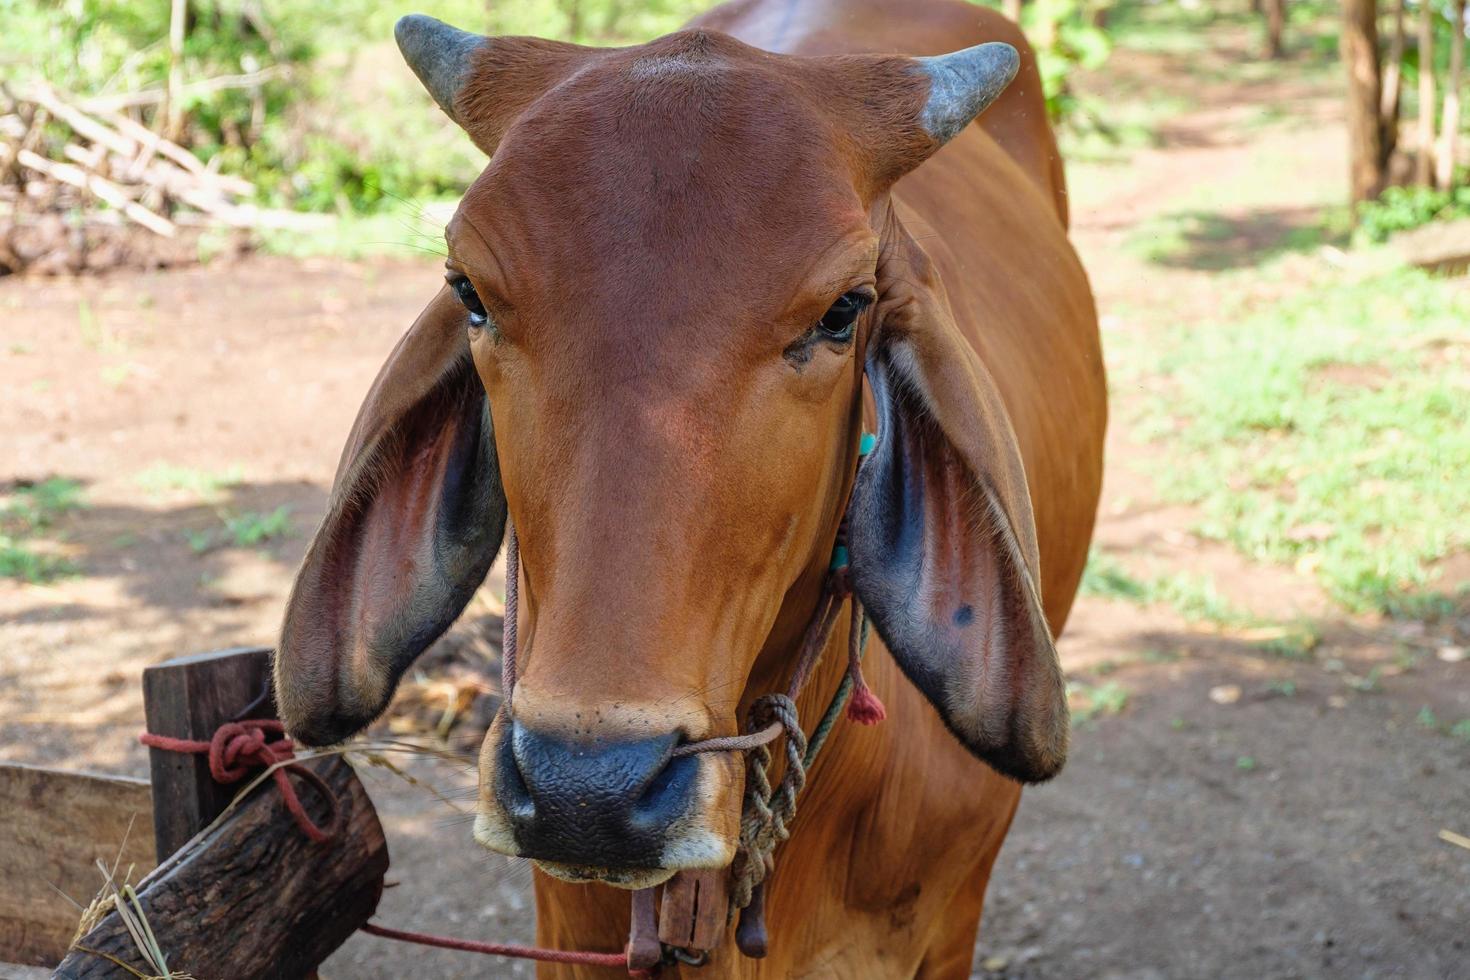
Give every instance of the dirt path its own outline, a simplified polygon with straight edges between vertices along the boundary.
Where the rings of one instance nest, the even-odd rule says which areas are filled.
[[[1076,729],[1072,762],[1055,784],[1029,792],[996,871],[975,966],[978,974],[1017,977],[1470,977],[1470,855],[1435,839],[1442,827],[1470,833],[1470,747],[1415,722],[1426,705],[1443,718],[1470,717],[1469,667],[1422,654],[1411,623],[1398,638],[1376,624],[1340,621],[1312,582],[1286,569],[1260,567],[1191,535],[1192,512],[1158,503],[1149,475],[1160,450],[1134,441],[1128,423],[1134,392],[1116,384],[1108,476],[1098,533],[1100,549],[1160,569],[1207,570],[1228,598],[1265,615],[1326,620],[1324,642],[1303,659],[1275,657],[1242,638],[1191,625],[1172,610],[1083,597],[1061,645],[1070,677],[1102,706]],[[372,264],[254,259],[208,269],[74,281],[0,280],[1,482],[63,477],[80,482],[88,506],[62,514],[40,544],[75,562],[83,574],[36,587],[0,582],[0,759],[141,773],[139,677],[145,664],[199,648],[271,642],[291,573],[321,512],[341,441],[372,374],[440,277],[431,259]],[[1108,335],[1136,337],[1219,309],[1219,269],[1249,265],[1315,222],[1315,207],[1342,194],[1337,90],[1326,81],[1219,80],[1246,57],[1247,37],[1223,34],[1189,66],[1178,56],[1124,51],[1092,85],[1136,99],[1162,88],[1188,88],[1192,106],[1159,125],[1160,142],[1117,164],[1072,165],[1074,237],[1092,275]],[[527,874],[474,849],[464,819],[378,773],[370,782],[390,829],[399,885],[385,896],[384,917],[406,927],[502,938],[529,938]],[[359,936],[329,964],[328,977],[530,975],[449,953],[423,953]],[[284,507],[290,531],[250,545],[236,535]],[[1149,236],[1182,231],[1187,248],[1165,263],[1146,257]],[[1291,284],[1278,277],[1242,286],[1267,298]],[[467,798],[470,776],[440,776]]]

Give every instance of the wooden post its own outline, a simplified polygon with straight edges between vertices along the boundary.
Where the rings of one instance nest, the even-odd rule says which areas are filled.
[[[270,652],[267,648],[239,648],[177,658],[143,670],[146,727],[150,733],[207,742],[221,724],[234,720],[274,717],[273,699],[269,696]],[[223,812],[243,784],[221,786],[212,779],[207,757],[149,749],[156,852],[161,863]]]
[[[335,755],[302,762],[325,781],[336,803],[339,820],[336,836],[326,843],[314,843],[295,822],[272,781],[241,802],[219,825],[175,853],[137,887],[137,905],[165,958],[165,964],[146,963],[125,923],[115,909],[92,928],[57,968],[52,980],[120,980],[169,972],[214,980],[302,980],[374,914],[389,861],[382,826],[351,765]],[[328,805],[317,789],[295,777],[302,806],[319,826],[327,824]]]

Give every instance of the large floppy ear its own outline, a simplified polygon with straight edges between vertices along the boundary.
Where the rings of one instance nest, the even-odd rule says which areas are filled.
[[[879,417],[876,444],[860,465],[850,502],[848,535],[853,588],[901,668],[936,708],[947,726],[969,750],[998,771],[1022,782],[1046,780],[1061,770],[1070,734],[1064,679],[1040,597],[1039,549],[1022,457],[999,390],[977,353],[960,333],[933,263],[892,214],[879,263],[877,325],[866,351],[866,374]],[[1019,68],[1017,52],[1007,44],[992,43],[916,62],[929,83],[919,111],[906,124],[923,139],[908,144],[915,152],[892,154],[900,170],[910,168],[961,131],[1000,94]]]
[[[486,154],[491,156],[508,126],[535,100],[603,52],[598,49],[532,37],[489,37],[465,32],[427,15],[415,14],[402,17],[395,26],[395,39],[406,62],[438,104]]]
[[[360,410],[343,455],[323,523],[309,547],[289,600],[275,663],[276,694],[281,716],[290,732],[308,744],[331,744],[355,733],[382,712],[403,672],[457,617],[486,576],[500,547],[506,516],[487,398],[471,359],[461,306],[446,286],[427,307],[390,355]]]
[[[1002,398],[984,364],[958,330],[937,273],[923,250],[897,226],[899,241],[888,243],[879,268],[878,326],[866,353],[866,373],[879,416],[876,443],[858,470],[848,515],[852,586],[900,667],[937,709],[948,727],[970,751],[1006,776],[1028,783],[1055,776],[1065,761],[1070,727],[1064,681],[1039,594],[1040,572],[1036,529],[1021,455]]]

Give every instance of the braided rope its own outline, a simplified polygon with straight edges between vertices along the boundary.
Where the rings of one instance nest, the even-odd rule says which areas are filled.
[[[797,797],[806,783],[806,737],[801,728],[795,702],[786,694],[770,694],[757,699],[751,706],[748,728],[753,732],[778,721],[785,731],[786,769],[777,787],[773,788],[769,780],[772,752],[766,744],[748,752],[746,790],[740,826],[740,838],[736,857],[732,865],[731,906],[732,913],[749,905],[756,890],[774,867],[774,850],[790,836],[790,826],[795,817]]]

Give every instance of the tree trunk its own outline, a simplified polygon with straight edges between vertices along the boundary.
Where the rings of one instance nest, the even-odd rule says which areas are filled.
[[[1347,104],[1351,201],[1355,203],[1373,199],[1381,192],[1385,179],[1381,132],[1379,125],[1379,109],[1382,96],[1377,47],[1377,0],[1343,0],[1343,20],[1340,42],[1342,59],[1348,75]]]
[[[1267,46],[1267,54],[1272,59],[1278,59],[1282,57],[1283,51],[1283,37],[1285,17],[1285,0],[1266,0]]]
[[[1447,191],[1453,187],[1455,165],[1457,161],[1461,106],[1460,93],[1463,70],[1465,41],[1464,26],[1467,0],[1461,0],[1454,6],[1455,28],[1452,34],[1449,74],[1447,81],[1441,126],[1441,139],[1437,153],[1437,185]]]
[[[1433,70],[1433,6],[1430,0],[1419,0],[1418,43],[1419,81],[1418,154],[1416,160],[1415,181],[1422,186],[1432,186],[1434,177],[1433,156],[1435,137],[1435,86]]]
[[[166,83],[166,97],[161,117],[163,125],[162,134],[168,139],[179,142],[182,135],[183,112],[182,99],[183,70],[182,61],[188,11],[187,0],[172,0],[168,46],[168,65]]]
[[[1402,65],[1405,46],[1405,0],[1393,0],[1393,32],[1382,73],[1383,80],[1380,112],[1381,148],[1383,163],[1386,168],[1397,146],[1402,92]]]
[[[1021,19],[1022,14],[1023,0],[1003,0],[1003,14],[1014,22],[1019,24]]]

